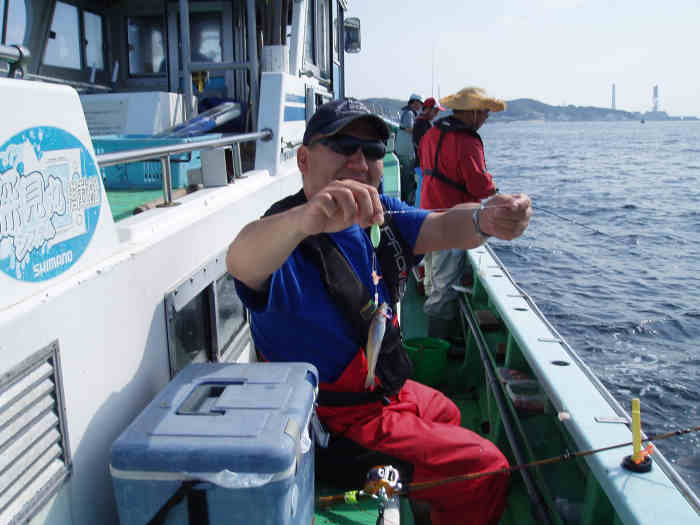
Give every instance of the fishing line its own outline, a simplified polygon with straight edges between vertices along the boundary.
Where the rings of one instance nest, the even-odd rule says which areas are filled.
[[[418,208],[398,210],[390,210],[384,211],[384,214],[388,214],[391,215],[396,214],[400,214],[415,213],[420,211],[435,212],[443,212],[451,210],[460,211],[467,211],[473,213],[475,209],[503,208],[510,208],[512,205],[494,205],[490,206],[479,206],[456,208],[440,208],[428,209]]]
[[[598,229],[579,222],[541,207],[532,205],[532,208],[551,215],[560,219],[587,229],[591,231],[609,238],[614,239],[614,237]],[[429,212],[442,212],[450,210],[474,212],[473,211],[477,207],[473,207],[469,208],[446,208],[424,209],[420,209]],[[387,214],[399,214],[414,213],[418,211],[417,209],[412,209],[408,210],[390,210],[383,212]],[[512,207],[509,205],[482,206],[478,209],[501,208],[505,208]]]
[[[587,225],[566,217],[550,211],[539,206],[532,206],[533,208],[551,215],[563,220],[579,226],[590,230],[598,234],[600,234],[609,238],[614,239],[614,237],[604,232],[603,232],[596,228],[591,227]]]
[[[455,482],[470,480],[492,475],[514,472],[525,469],[544,465],[557,463],[615,449],[632,446],[635,441],[630,441],[600,448],[574,452],[568,452],[557,456],[522,464],[515,465],[494,470],[477,472],[423,482],[415,482],[407,484],[403,490],[395,493],[399,495],[406,495],[410,492],[431,488]],[[690,427],[691,428],[680,429],[662,434],[653,435],[642,439],[641,442],[653,442],[700,431],[700,426]],[[350,493],[363,496],[372,496],[365,491],[352,491],[339,495],[320,497],[317,502],[322,505],[340,502],[350,502]]]

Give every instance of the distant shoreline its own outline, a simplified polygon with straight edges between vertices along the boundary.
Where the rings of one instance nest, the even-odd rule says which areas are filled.
[[[700,123],[700,118],[694,117],[670,117],[666,119],[646,119],[642,122],[642,119],[569,119],[571,120],[559,119],[529,118],[494,118],[492,114],[488,119],[488,123],[508,124],[514,122],[531,122],[554,123],[583,122],[626,122],[641,123],[663,122],[696,122]]]
[[[495,122],[533,121],[558,122],[573,122],[598,121],[609,122],[632,121],[642,122],[665,121],[700,121],[697,116],[671,116],[663,111],[651,111],[643,113],[586,106],[553,106],[531,99],[517,99],[506,102],[507,106],[505,111],[491,114],[489,120]],[[394,99],[384,98],[372,98],[362,100],[374,111],[393,121],[398,121],[399,112],[406,102]]]

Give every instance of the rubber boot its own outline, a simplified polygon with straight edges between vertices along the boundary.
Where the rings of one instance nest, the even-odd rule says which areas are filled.
[[[450,342],[450,346],[448,354],[452,356],[463,356],[465,351],[464,340],[461,332],[461,328],[457,319],[447,320],[430,317],[428,319],[428,337],[437,338]]]
[[[428,317],[428,336],[432,338],[437,338],[447,340],[449,340],[452,335],[454,329],[453,327],[456,322],[456,319],[448,320],[432,317]]]

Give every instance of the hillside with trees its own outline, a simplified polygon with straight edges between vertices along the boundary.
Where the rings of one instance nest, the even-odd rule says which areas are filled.
[[[573,105],[559,106],[552,106],[533,99],[522,99],[508,100],[506,111],[491,113],[489,121],[523,121],[528,120],[551,121],[619,121],[662,120],[681,120],[681,117],[673,117],[662,111],[641,113],[588,106],[577,106]],[[362,101],[372,110],[390,120],[397,122],[401,108],[405,105],[406,101],[388,98],[369,98]],[[697,120],[697,117],[685,117],[684,120]]]

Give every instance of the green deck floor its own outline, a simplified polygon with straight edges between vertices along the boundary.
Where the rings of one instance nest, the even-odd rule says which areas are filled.
[[[112,213],[113,218],[115,222],[122,220],[131,216],[135,208],[142,205],[153,201],[163,197],[163,190],[107,190],[107,197]]]

